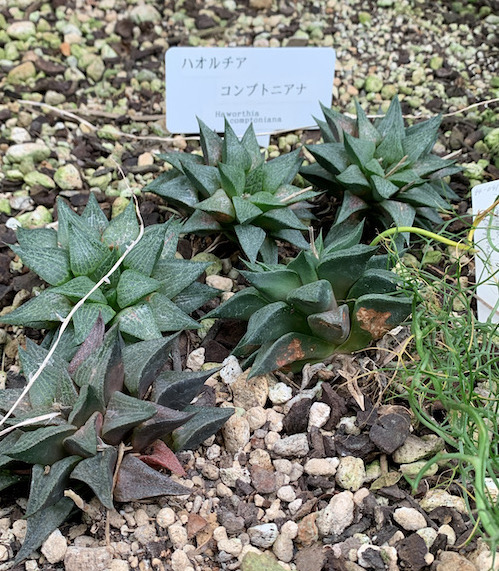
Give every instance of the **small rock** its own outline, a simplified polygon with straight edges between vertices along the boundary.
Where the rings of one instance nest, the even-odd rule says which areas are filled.
[[[75,166],[71,164],[67,164],[58,168],[54,175],[54,179],[56,183],[60,188],[64,190],[68,190],[81,189],[83,185],[80,174],[78,170]]]
[[[222,483],[229,487],[234,488],[238,479],[245,483],[251,483],[251,480],[249,472],[247,468],[242,468],[239,462],[235,461],[231,467],[225,468],[220,468],[220,476]]]
[[[86,69],[86,75],[95,82],[99,81],[102,77],[105,70],[105,65],[103,61],[100,57],[94,56],[91,62]]]
[[[235,414],[227,420],[222,429],[222,432],[227,451],[233,454],[244,448],[250,439],[250,429],[249,424],[246,418]]]
[[[423,528],[416,531],[416,532],[419,536],[423,538],[428,549],[430,549],[434,542],[437,537],[438,533],[436,530],[430,527],[425,527]]]
[[[172,553],[171,558],[171,564],[173,571],[185,571],[185,569],[191,565],[188,557],[186,553],[181,549],[177,549]]]
[[[282,527],[280,533],[272,547],[274,553],[279,560],[288,563],[293,559],[294,551],[293,540],[297,536],[298,530],[297,524],[293,521],[286,521]]]
[[[438,529],[438,533],[446,536],[447,538],[447,545],[452,546],[454,546],[456,541],[456,533],[453,528],[449,525],[448,524],[444,524]]]
[[[223,366],[220,372],[220,376],[223,382],[228,385],[232,385],[238,378],[242,374],[242,370],[236,357],[231,355],[223,361]]]
[[[335,475],[340,462],[338,458],[312,458],[306,462],[304,466],[304,470],[307,474],[315,476],[323,476],[327,477]]]
[[[296,434],[281,439],[276,442],[273,447],[273,451],[280,456],[297,457],[302,457],[307,455],[309,451],[309,447],[307,434]]]
[[[438,507],[450,507],[455,509],[462,514],[467,513],[466,506],[463,498],[456,496],[450,494],[444,490],[440,489],[435,489],[433,490],[429,490],[420,502],[421,508],[428,512],[429,512]]]
[[[428,435],[422,438],[413,435],[409,435],[403,445],[393,453],[393,460],[399,464],[407,464],[412,463],[437,453],[444,447],[444,441],[435,435]]]
[[[137,527],[134,531],[134,535],[137,541],[142,545],[146,545],[156,539],[156,528],[154,524],[144,524],[146,525],[141,525]]]
[[[365,81],[364,87],[367,93],[379,93],[383,86],[383,80],[379,76],[373,75],[368,75]]]
[[[193,371],[200,371],[205,361],[205,349],[202,347],[194,350],[188,355],[186,363],[187,368]]]
[[[160,510],[156,516],[156,522],[161,528],[166,529],[175,522],[175,514],[174,510],[168,507],[165,507]]]
[[[41,550],[49,563],[54,564],[63,560],[67,550],[67,543],[66,539],[58,529],[55,529],[49,536],[42,545]]]
[[[291,407],[283,420],[283,428],[286,434],[293,434],[305,432],[308,426],[308,420],[310,409],[312,405],[312,398],[302,398],[294,403]]]
[[[325,425],[329,418],[331,413],[331,407],[325,403],[321,402],[316,402],[311,405],[309,416],[308,429],[310,431],[312,427],[320,428]]]
[[[249,462],[251,465],[258,466],[267,470],[273,471],[273,467],[270,455],[266,450],[261,449],[257,448],[259,449],[255,449],[250,453]]]
[[[68,547],[65,556],[64,561],[65,571],[82,571],[82,569],[86,569],[94,571],[106,571],[111,565],[113,557],[113,553],[111,549],[106,547]]]
[[[399,470],[405,475],[411,478],[415,478],[419,473],[426,463],[425,461],[420,461],[407,464],[403,464],[399,466]],[[433,475],[437,473],[439,467],[437,463],[435,463],[427,469],[423,474],[428,477]]]
[[[354,515],[354,509],[353,494],[349,491],[344,491],[332,497],[327,507],[319,512],[317,516],[316,524],[322,537],[333,534],[339,535],[352,523]]]
[[[286,486],[283,486],[277,490],[277,497],[281,500],[285,502],[289,503],[295,500],[296,499],[296,495],[295,491],[293,487],[289,485],[284,485]]]
[[[457,553],[449,551],[445,551],[440,553],[437,560],[434,563],[434,567],[435,571],[477,571],[477,567],[465,558]]]
[[[246,548],[248,548],[242,560],[241,567],[241,571],[283,571],[283,567],[273,558],[273,556],[267,553],[256,553],[251,551],[250,548],[255,549],[250,546],[245,546],[243,553]]]
[[[27,142],[31,141],[31,137],[28,131],[25,129],[21,127],[13,127],[11,131],[10,138],[13,141],[18,144],[26,143]]]
[[[272,0],[249,0],[249,6],[254,9],[259,10],[269,10],[272,6]]]
[[[277,488],[276,476],[274,472],[272,471],[256,465],[250,466],[251,480],[252,484],[256,491],[261,494],[267,494],[275,492]]]
[[[31,171],[24,176],[24,181],[29,187],[36,186],[41,186],[48,189],[54,189],[56,185],[52,179],[48,176],[42,173],[35,171]]]
[[[302,546],[307,547],[312,545],[318,540],[319,536],[319,531],[316,524],[317,513],[311,513],[304,517],[298,523],[297,540]]]
[[[217,546],[220,551],[224,551],[235,557],[238,557],[242,551],[242,543],[240,539],[236,538],[230,539],[224,539],[218,542]]]
[[[409,435],[410,429],[410,421],[407,415],[391,413],[382,416],[374,423],[370,430],[369,435],[372,442],[384,453],[391,454],[403,444]]]
[[[393,516],[394,520],[404,529],[408,531],[416,531],[421,529],[427,526],[426,519],[417,509],[413,508],[404,507],[400,507],[395,510]]]
[[[49,157],[51,153],[50,149],[45,144],[39,143],[24,143],[10,146],[6,152],[6,158],[11,162],[16,163],[27,160],[31,160],[34,162],[39,162]]]
[[[336,481],[342,488],[347,490],[356,491],[360,489],[364,482],[366,475],[364,463],[362,459],[351,456],[347,456],[340,459],[339,465],[335,477]]]
[[[65,102],[66,98],[64,94],[53,90],[48,90],[45,95],[45,102],[50,105],[59,105]]]
[[[235,407],[240,407],[246,410],[256,406],[264,406],[267,400],[269,392],[267,376],[259,376],[247,379],[250,370],[247,370],[230,386],[233,394],[233,403]]]
[[[7,27],[6,32],[11,38],[18,40],[26,40],[35,35],[36,31],[36,28],[34,23],[30,21],[18,21],[13,23]]]
[[[188,541],[188,537],[187,530],[183,527],[181,523],[174,523],[168,527],[168,535],[175,549],[182,549],[186,545]]]
[[[269,390],[269,398],[274,405],[284,404],[292,398],[292,390],[289,386],[282,382],[278,382],[273,386]]]
[[[262,427],[265,423],[267,419],[266,411],[263,407],[257,406],[259,407],[253,407],[248,410],[246,414],[246,418],[248,421],[251,430],[254,431]]]
[[[206,284],[211,287],[226,292],[231,292],[233,285],[233,281],[229,278],[214,274],[206,277]]]
[[[248,535],[249,535],[251,544],[252,544],[258,547],[267,548],[271,547],[277,538],[278,534],[278,529],[276,523],[268,523],[250,527],[248,530]]]
[[[31,61],[27,61],[11,69],[7,75],[7,81],[12,84],[19,84],[23,83],[27,80],[36,76],[36,69],[34,65]]]
[[[130,17],[133,22],[138,24],[146,22],[160,22],[162,18],[161,15],[155,7],[149,4],[142,3],[134,7],[130,12]]]

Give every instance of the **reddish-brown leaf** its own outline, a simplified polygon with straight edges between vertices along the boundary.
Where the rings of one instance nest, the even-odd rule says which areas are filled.
[[[180,476],[185,476],[186,473],[176,456],[162,440],[157,440],[151,445],[149,454],[140,455],[138,458],[154,469],[165,468]]]

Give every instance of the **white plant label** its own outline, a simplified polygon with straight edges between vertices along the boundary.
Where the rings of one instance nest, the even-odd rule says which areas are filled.
[[[485,322],[491,317],[492,323],[499,323],[499,205],[481,221],[474,234],[474,244],[477,251],[475,255],[475,267],[477,287],[477,305],[478,321]],[[472,206],[474,218],[491,207],[499,196],[499,180],[475,186],[472,190]]]
[[[217,132],[224,132],[224,117],[228,120],[237,135],[241,136],[252,122],[257,135],[268,141],[271,132],[281,130],[293,130],[314,125],[313,116],[321,115],[319,101],[327,106],[331,105],[335,62],[335,51],[331,48],[313,47],[269,48],[237,47],[231,48],[175,47],[167,50],[165,58],[166,72],[166,126],[171,133],[200,133],[196,116]]]

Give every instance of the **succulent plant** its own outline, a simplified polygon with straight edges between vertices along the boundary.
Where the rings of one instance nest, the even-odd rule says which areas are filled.
[[[104,321],[99,317],[87,338],[69,364],[56,352],[31,388],[26,398],[7,423],[19,426],[0,440],[0,490],[18,482],[32,464],[30,493],[26,510],[27,535],[15,561],[20,562],[41,545],[48,535],[68,517],[75,506],[73,501],[63,493],[69,488],[85,499],[92,492],[106,509],[113,509],[113,501],[125,502],[161,495],[189,495],[190,490],[152,467],[167,468],[183,476],[183,469],[172,451],[194,447],[216,432],[232,413],[233,409],[225,408],[190,406],[190,402],[200,392],[205,381],[215,370],[195,373],[162,371],[169,356],[169,349],[176,335],[139,342],[125,346],[116,324],[104,335]],[[37,370],[47,354],[47,350],[28,340],[25,350],[19,350],[22,367],[27,379]],[[21,389],[5,389],[0,392],[0,410],[7,411],[20,395]],[[55,412],[59,414],[50,420],[38,420],[28,426],[21,426],[19,422]],[[122,445],[126,445],[124,457],[117,462]],[[145,394],[151,394],[152,400],[144,401]]]
[[[376,248],[359,243],[364,225],[343,224],[332,228],[325,240],[318,236],[311,251],[302,251],[286,265],[268,266],[260,263],[250,264],[250,271],[242,271],[251,286],[236,293],[207,316],[248,320],[247,332],[233,351],[236,356],[248,357],[247,363],[253,363],[250,376],[256,376],[288,366],[299,371],[304,364],[323,360],[336,352],[350,352],[363,348],[403,321],[411,312],[411,300],[397,289],[397,276],[386,268],[386,257],[374,256]]]
[[[306,147],[316,160],[315,164],[304,166],[300,173],[321,190],[325,190],[342,200],[335,223],[340,224],[351,217],[366,218],[375,229],[416,225],[426,228],[442,222],[438,211],[452,210],[449,201],[459,199],[442,178],[460,170],[452,160],[443,159],[431,152],[437,137],[441,115],[405,128],[399,99],[395,97],[384,117],[371,123],[360,105],[356,102],[357,115],[354,119],[322,106],[325,121],[316,120],[321,130],[324,143]]]
[[[200,327],[188,314],[216,295],[217,291],[196,281],[209,264],[174,258],[178,238],[179,224],[170,218],[168,222],[147,227],[141,240],[127,255],[120,268],[111,275],[109,282],[95,291],[74,315],[72,331],[76,345],[81,344],[88,334],[100,313],[105,323],[118,323],[122,334],[131,338],[145,340],[161,337],[162,332],[172,332]],[[112,267],[128,246],[139,234],[139,226],[132,200],[123,212],[109,222],[91,192],[88,203],[81,216],[73,212],[62,199],[58,199],[58,229],[42,228],[29,230],[17,228],[18,245],[12,246],[13,251],[20,257],[25,265],[34,271],[51,286],[15,310],[0,317],[0,322],[37,328],[56,328],[76,304]]]
[[[302,160],[296,151],[265,162],[251,124],[240,141],[227,121],[223,139],[199,120],[201,144],[204,157],[177,152],[159,155],[173,166],[172,170],[162,174],[145,188],[192,213],[184,225],[183,233],[205,233],[224,232],[232,239],[238,241],[242,250],[250,261],[255,261],[259,254],[266,263],[277,263],[277,248],[274,239],[285,240],[301,248],[309,247],[301,234],[308,227],[302,221],[311,219],[308,200],[318,194],[308,189],[301,189],[291,184],[299,170]]]

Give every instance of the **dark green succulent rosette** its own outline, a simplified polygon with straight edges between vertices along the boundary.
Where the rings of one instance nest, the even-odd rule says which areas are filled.
[[[121,265],[102,286],[95,291],[76,312],[68,334],[72,336],[75,345],[82,344],[100,313],[105,323],[118,323],[121,333],[130,340],[147,340],[161,337],[162,333],[199,328],[198,323],[188,315],[216,295],[217,291],[196,281],[209,264],[177,259],[175,255],[179,233],[179,224],[171,218],[168,222],[147,227],[141,239],[128,254]],[[104,277],[139,234],[139,225],[132,200],[120,215],[108,221],[91,192],[86,208],[79,217],[62,199],[58,199],[58,230],[43,228],[29,230],[18,228],[17,235],[19,244],[11,247],[25,265],[34,271],[51,286],[9,314],[1,316],[0,323],[43,329],[55,329],[81,299]]]
[[[251,124],[240,141],[227,121],[223,139],[199,120],[202,156],[177,152],[159,155],[174,167],[145,187],[146,191],[154,192],[189,213],[189,217],[183,227],[182,232],[200,234],[225,233],[228,237],[238,242],[243,252],[252,263],[259,257],[267,263],[277,263],[277,247],[275,240],[285,240],[301,248],[309,247],[302,234],[311,218],[309,200],[319,194],[309,189],[302,189],[292,184],[302,162],[298,151],[286,154],[266,162],[258,144]]]
[[[306,364],[326,359],[336,352],[351,352],[365,347],[402,322],[411,313],[412,301],[398,287],[398,277],[386,268],[387,262],[385,256],[375,256],[376,248],[359,243],[363,224],[353,226],[344,224],[332,229],[325,240],[319,237],[311,250],[303,251],[286,265],[249,264],[250,270],[242,272],[252,286],[240,291],[207,315],[213,317],[248,320],[247,332],[234,350],[234,355],[247,358],[247,364],[253,363],[250,376],[256,376],[285,367],[298,371]]]
[[[325,143],[307,146],[317,163],[304,166],[299,172],[319,189],[339,198],[341,202],[335,224],[340,224],[349,218],[366,219],[370,227],[378,230],[391,227],[416,226],[428,229],[442,223],[440,212],[453,211],[449,201],[460,199],[443,179],[461,170],[453,160],[444,159],[432,153],[441,121],[441,115],[405,128],[399,99],[395,97],[392,101],[386,115],[372,123],[356,101],[357,115],[355,119],[322,106],[325,121],[317,120]]]

